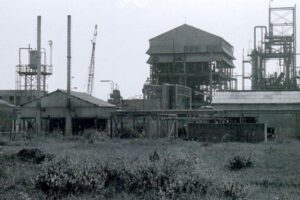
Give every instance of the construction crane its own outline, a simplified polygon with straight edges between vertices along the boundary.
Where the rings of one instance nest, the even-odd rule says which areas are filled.
[[[95,49],[96,45],[97,31],[97,23],[95,26],[93,37],[91,41],[92,43],[92,53],[90,63],[88,76],[87,93],[88,95],[92,96],[93,90],[94,80],[94,76],[95,60]]]

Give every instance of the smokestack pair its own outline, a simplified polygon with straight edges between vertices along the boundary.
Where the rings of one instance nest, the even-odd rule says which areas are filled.
[[[69,14],[67,17],[68,20],[67,25],[68,28],[67,33],[67,98],[66,107],[67,109],[65,123],[65,134],[67,135],[71,135],[72,133],[72,127],[71,106],[71,99],[70,95],[71,91],[71,17]],[[36,116],[36,125],[37,123],[36,130],[37,134],[40,134],[42,129],[41,126],[41,73],[41,16],[37,16],[37,46],[38,56],[37,77],[37,95]]]

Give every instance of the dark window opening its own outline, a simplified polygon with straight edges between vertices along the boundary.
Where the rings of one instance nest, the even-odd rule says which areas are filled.
[[[275,128],[273,127],[267,127],[267,137],[270,139],[275,137]]]

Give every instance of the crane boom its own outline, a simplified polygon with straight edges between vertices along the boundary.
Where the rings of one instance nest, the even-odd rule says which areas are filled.
[[[97,24],[95,25],[94,34],[92,40],[91,39],[92,45],[92,53],[90,62],[88,78],[87,90],[87,94],[91,96],[93,92],[94,78],[95,59],[95,49],[96,45],[97,31]]]

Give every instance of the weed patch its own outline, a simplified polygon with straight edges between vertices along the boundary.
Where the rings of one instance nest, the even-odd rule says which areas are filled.
[[[248,157],[237,155],[239,156],[236,156],[231,159],[229,159],[227,165],[230,170],[236,171],[244,168],[248,168],[253,166],[253,162],[250,156]]]
[[[225,182],[221,188],[221,194],[228,198],[232,200],[245,199],[247,195],[246,188],[242,184],[235,182]]]

